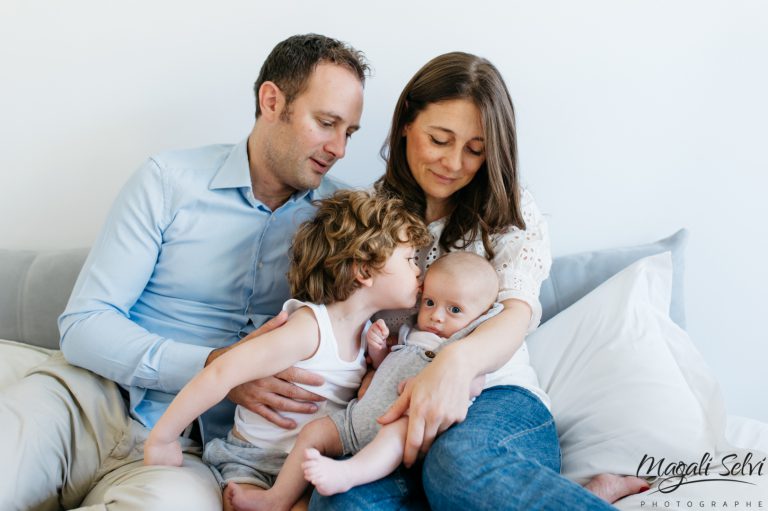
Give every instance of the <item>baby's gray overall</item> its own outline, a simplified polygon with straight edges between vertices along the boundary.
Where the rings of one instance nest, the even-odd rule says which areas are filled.
[[[431,361],[442,348],[469,335],[475,328],[486,320],[502,311],[503,305],[495,303],[487,312],[456,333],[432,350],[427,350],[419,346],[408,343],[408,333],[412,329],[406,325],[401,328],[399,342],[386,357],[380,365],[370,385],[362,399],[354,399],[348,403],[347,407],[330,415],[339,432],[343,447],[343,455],[355,454],[373,439],[382,426],[375,420],[382,415],[398,397],[398,386],[400,382],[416,375]]]

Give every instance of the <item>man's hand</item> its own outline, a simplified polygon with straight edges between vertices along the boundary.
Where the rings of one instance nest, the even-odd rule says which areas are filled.
[[[279,411],[302,413],[314,413],[317,409],[317,405],[312,402],[324,401],[323,397],[298,387],[294,382],[313,386],[322,385],[324,381],[322,377],[314,373],[296,367],[292,367],[270,377],[252,381],[233,388],[227,396],[231,401],[244,407],[282,428],[291,429],[296,428],[296,422],[280,415]],[[282,326],[286,322],[288,314],[284,311],[280,313],[243,339],[231,346],[214,350],[209,356],[206,362],[207,365],[237,344],[250,340]]]
[[[144,444],[144,465],[182,466],[183,456],[181,446],[179,441],[175,440],[169,443],[165,443],[155,442],[151,435]]]

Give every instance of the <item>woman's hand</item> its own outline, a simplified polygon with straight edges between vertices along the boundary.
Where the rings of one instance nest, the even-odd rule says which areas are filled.
[[[406,467],[410,467],[416,460],[419,453],[426,454],[436,437],[452,425],[465,419],[469,405],[470,385],[475,375],[468,372],[462,365],[451,349],[447,347],[415,377],[407,381],[400,396],[384,415],[377,420],[382,424],[387,424],[395,421],[407,412],[409,419],[403,461]]]
[[[294,384],[299,383],[314,386],[322,385],[324,381],[322,377],[312,372],[298,368],[292,367],[270,377],[259,379],[237,386],[230,391],[227,396],[231,401],[248,409],[280,427],[287,429],[293,429],[297,426],[295,421],[284,417],[278,412],[283,411],[299,413],[314,413],[318,406],[311,402],[325,401],[323,397],[308,391]],[[228,347],[215,350],[208,357],[206,365],[236,345],[280,327],[286,322],[288,315],[283,311],[243,339]]]

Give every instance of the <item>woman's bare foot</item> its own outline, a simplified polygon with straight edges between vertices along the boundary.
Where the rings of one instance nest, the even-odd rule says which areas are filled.
[[[639,493],[648,490],[650,487],[646,481],[640,478],[632,476],[621,476],[613,474],[600,474],[591,479],[585,486],[586,489],[607,502],[612,503],[626,496]]]

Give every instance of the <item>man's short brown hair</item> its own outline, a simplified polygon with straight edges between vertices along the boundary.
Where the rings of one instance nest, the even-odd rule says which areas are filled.
[[[400,199],[381,197],[362,190],[343,190],[326,199],[316,202],[318,208],[315,218],[302,224],[299,228],[293,240],[288,278],[293,297],[299,300],[325,304],[346,300],[361,284],[355,279],[359,275],[366,279],[382,268],[399,243],[407,243],[419,248],[431,242],[431,237],[422,220],[414,214],[407,211]]]
[[[263,64],[254,86],[254,92],[256,99],[256,119],[261,113],[258,96],[261,85],[268,80],[275,83],[286,97],[286,112],[294,99],[304,91],[312,73],[319,63],[332,63],[349,69],[364,85],[366,76],[369,72],[369,66],[362,52],[345,43],[332,38],[316,34],[305,34],[292,36],[276,45]]]

